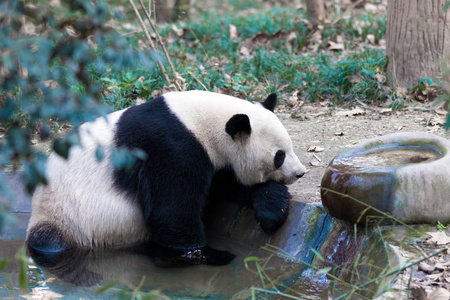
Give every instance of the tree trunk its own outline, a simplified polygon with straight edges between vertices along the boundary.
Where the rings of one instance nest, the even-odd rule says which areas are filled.
[[[153,0],[154,2],[154,9],[156,17],[157,22],[167,22],[171,21],[171,11],[168,7],[167,0]]]
[[[177,21],[179,19],[185,19],[189,17],[189,14],[190,0],[175,0],[175,2],[173,12],[173,21]]]
[[[308,19],[311,24],[316,25],[322,23],[327,17],[327,13],[325,4],[324,0],[305,0],[306,2],[307,13]]]
[[[449,66],[450,50],[450,10],[444,11],[444,6],[447,0],[389,0],[387,11],[387,31],[386,36],[388,64],[388,71],[395,81],[398,86],[405,87],[418,83],[419,78],[431,77],[435,77],[443,71],[445,65]]]

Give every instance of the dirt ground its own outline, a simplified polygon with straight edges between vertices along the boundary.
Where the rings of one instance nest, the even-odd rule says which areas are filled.
[[[291,136],[296,154],[308,170],[305,176],[289,187],[295,201],[308,202],[320,202],[319,187],[322,177],[329,162],[341,151],[367,139],[396,132],[425,132],[435,134],[450,139],[450,131],[447,132],[440,122],[444,122],[442,116],[429,111],[417,111],[412,108],[398,112],[394,112],[383,109],[375,108],[336,109],[329,115],[329,108],[317,106],[304,106],[294,119],[289,113],[276,113]]]

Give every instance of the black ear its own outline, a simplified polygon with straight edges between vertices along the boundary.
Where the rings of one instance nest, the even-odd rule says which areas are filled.
[[[260,103],[264,106],[263,107],[273,112],[276,106],[277,102],[277,94],[275,93],[271,93],[264,102]]]
[[[225,129],[226,131],[234,140],[238,134],[245,135],[249,135],[251,132],[251,128],[250,121],[248,116],[244,114],[236,114],[227,121]]]

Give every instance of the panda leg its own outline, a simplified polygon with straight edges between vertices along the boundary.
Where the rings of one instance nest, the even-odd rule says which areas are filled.
[[[250,194],[253,201],[253,206],[255,217],[260,223],[260,227],[267,233],[272,233],[281,227],[285,222],[289,213],[289,207],[290,195],[286,186],[277,182],[269,181],[268,182],[248,187],[249,191],[248,194]]]
[[[63,236],[59,230],[54,226],[45,222],[44,224],[39,224],[35,226],[29,230],[26,240],[26,244],[36,250],[44,252],[60,252],[69,249],[70,247],[66,242]]]
[[[180,266],[194,264],[225,265],[235,258],[236,256],[226,251],[216,250],[209,247],[206,243],[204,228],[203,223],[201,218],[202,214],[204,201],[194,200],[198,197],[183,197],[173,201],[167,200],[154,203],[150,217],[147,221],[149,225],[152,235],[151,240],[160,246],[162,250],[161,261],[156,265],[164,267]],[[187,195],[182,193],[178,195]]]
[[[256,220],[260,222],[260,226],[267,234],[275,231],[284,224],[288,216],[290,196],[288,189],[285,185],[272,181],[267,182],[250,186],[245,186],[238,182],[234,173],[230,170],[223,170],[216,173],[213,180],[209,194],[209,198],[225,198],[253,208]]]

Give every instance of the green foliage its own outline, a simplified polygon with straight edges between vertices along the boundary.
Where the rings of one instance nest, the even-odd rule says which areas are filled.
[[[26,254],[25,248],[20,248],[17,254],[16,255],[16,260],[18,261],[19,265],[19,286],[21,290],[27,292],[29,288],[28,283],[28,274],[27,276],[28,270],[28,258]]]
[[[447,226],[443,225],[442,223],[438,221],[438,223],[436,227],[437,227],[437,231],[438,230],[444,231],[447,230]]]
[[[351,101],[356,98],[362,101],[383,101],[390,98],[394,106],[399,107],[399,99],[391,94],[375,76],[385,75],[386,58],[383,50],[366,50],[350,52],[331,52],[326,50],[328,41],[336,41],[338,37],[344,38],[346,49],[354,49],[367,39],[369,34],[373,34],[376,45],[384,36],[386,25],[386,16],[357,11],[333,24],[325,25],[319,43],[311,45],[310,38],[317,31],[302,20],[306,19],[306,9],[280,8],[263,9],[257,2],[246,1],[239,4],[227,3],[227,14],[215,9],[202,13],[197,18],[175,25],[185,33],[173,40],[174,34],[171,26],[160,26],[160,35],[172,41],[166,44],[170,55],[177,71],[186,79],[185,88],[189,90],[196,89],[219,90],[246,99],[263,98],[268,92],[291,93],[295,90],[301,91],[298,96],[307,101],[327,100],[334,104]],[[166,84],[158,70],[139,67],[134,69],[112,69],[98,79],[105,89],[103,100],[114,109],[121,109],[134,104],[137,97],[149,100],[153,91],[162,89]],[[131,32],[127,37],[130,46],[137,47],[143,35]],[[237,28],[238,36],[237,40],[231,38],[228,27],[232,24]],[[241,13],[242,9],[258,6],[259,11],[252,13]],[[250,47],[251,55],[243,55],[239,52],[243,46]],[[357,83],[350,83],[347,76],[359,76],[361,80]],[[285,39],[290,32],[296,35],[289,44]],[[332,16],[336,11],[331,7],[329,12]],[[263,42],[252,40],[262,36]],[[304,55],[311,51],[311,46],[315,49],[312,54]]]
[[[61,6],[52,7],[48,5],[32,6],[24,6],[23,2],[15,0],[0,2],[0,9],[4,14],[1,28],[0,51],[1,71],[5,75],[0,82],[0,124],[6,131],[5,137],[0,145],[0,166],[5,167],[15,162],[24,165],[27,190],[31,193],[39,183],[46,183],[44,164],[46,157],[36,152],[30,145],[30,138],[38,132],[42,140],[48,139],[56,125],[66,122],[75,125],[75,131],[64,138],[54,142],[54,150],[63,157],[67,157],[70,146],[78,143],[76,129],[79,124],[110,111],[109,107],[103,103],[103,84],[108,82],[108,72],[122,72],[130,67],[136,69],[137,64],[147,70],[153,70],[153,57],[151,51],[138,51],[130,47],[126,39],[105,25],[111,17],[105,4],[101,1],[74,1],[62,2]],[[152,80],[138,81],[139,72],[125,73],[124,81],[116,84],[123,89],[122,93],[132,93],[134,89],[141,94],[149,95],[152,88]],[[27,24],[34,24],[35,34],[24,34],[22,19],[24,15]],[[49,83],[56,83],[54,87],[49,87]]]
[[[124,148],[114,148],[112,149],[111,160],[113,165],[116,170],[123,169],[129,170],[133,167],[136,162],[137,159],[144,160],[146,159],[147,155],[145,152],[139,149],[134,149],[132,150]],[[96,156],[99,158],[99,155]]]
[[[413,92],[420,90],[420,91],[424,91],[426,90],[428,86],[430,86],[434,83],[434,79],[428,77],[419,79],[418,85],[417,83],[412,89]]]
[[[336,103],[352,100],[356,97],[362,101],[383,101],[389,96],[381,82],[375,79],[376,75],[384,74],[387,61],[383,50],[366,50],[349,53],[333,53],[325,50],[328,40],[336,40],[337,36],[342,36],[346,41],[346,47],[352,49],[365,40],[368,34],[374,34],[376,44],[384,35],[386,24],[386,18],[369,13],[362,16],[353,15],[349,18],[343,18],[335,25],[326,25],[322,32],[322,41],[317,44],[317,54],[305,55],[305,51],[310,51],[310,37],[315,30],[300,20],[306,19],[306,11],[289,8],[272,8],[269,12],[262,11],[252,14],[227,14],[221,17],[214,11],[199,15],[199,20],[178,24],[184,31],[184,35],[168,46],[177,69],[187,80],[187,89],[222,89],[231,94],[245,98],[264,97],[267,92],[289,93],[299,89],[301,97],[308,101],[323,99]],[[233,40],[228,32],[230,24],[234,25],[238,32],[238,40]],[[252,47],[250,56],[240,54],[240,50],[243,46]],[[348,81],[347,76],[360,76],[361,80],[357,85]],[[165,27],[160,34],[166,37],[173,34],[171,27]],[[288,33],[295,33],[296,38],[289,44],[285,39]],[[257,43],[259,35],[264,42]],[[199,83],[196,78],[200,78],[203,85]]]

